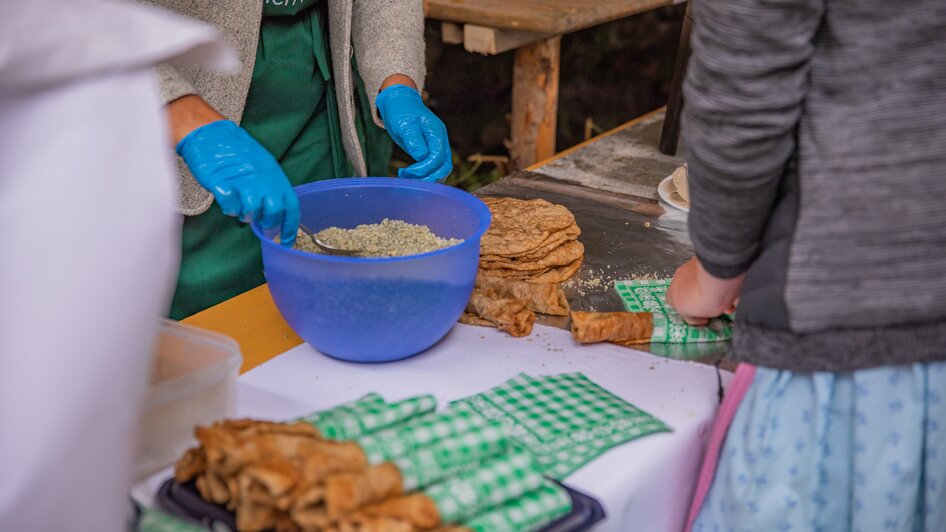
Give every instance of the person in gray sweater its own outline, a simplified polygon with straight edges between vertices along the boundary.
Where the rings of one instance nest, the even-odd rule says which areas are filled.
[[[946,1],[891,2],[884,0],[696,0],[692,54],[685,87],[684,136],[687,147],[691,203],[689,226],[696,257],[677,270],[667,298],[689,322],[698,324],[736,307],[736,327],[730,356],[755,372],[726,436],[710,490],[693,524],[696,530],[946,530],[946,373],[946,105]]]
[[[239,53],[242,67],[235,75],[221,75],[178,64],[162,64],[157,70],[179,160],[180,190],[179,210],[184,214],[182,261],[171,317],[177,320],[264,283],[258,240],[245,222],[258,219],[264,228],[280,227],[282,244],[293,245],[300,217],[298,201],[291,187],[312,181],[349,176],[387,176],[393,140],[417,162],[398,171],[399,177],[442,182],[453,168],[445,124],[424,105],[421,95],[425,74],[422,0],[228,0],[212,2],[185,0],[150,0],[155,4],[213,25]],[[210,209],[215,200],[220,209]]]

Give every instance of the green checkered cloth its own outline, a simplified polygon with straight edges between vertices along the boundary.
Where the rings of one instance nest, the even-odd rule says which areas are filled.
[[[377,464],[403,456],[415,449],[421,448],[439,440],[467,433],[485,427],[489,422],[477,414],[467,411],[448,410],[441,413],[431,413],[398,425],[365,436],[359,437],[356,441],[364,451],[370,464]]]
[[[325,438],[337,440],[350,440],[434,411],[437,405],[436,400],[431,394],[411,398],[395,403],[386,403],[378,394],[370,394],[358,400],[299,419],[314,425]]]
[[[488,419],[500,422],[518,447],[528,450],[535,458],[544,474],[560,480],[611,448],[631,440],[654,433],[671,430],[665,424],[602,388],[580,373],[544,376],[537,378],[522,374],[491,390],[456,402],[451,408],[473,410]]]
[[[572,501],[566,490],[560,486],[548,480],[544,480],[539,488],[505,504],[481,514],[465,522],[462,526],[474,532],[530,532],[538,530],[548,525],[568,513],[572,510]]]
[[[422,491],[436,503],[443,523],[461,523],[492,508],[498,507],[538,488],[543,483],[543,478],[532,456],[525,452],[516,452],[507,454],[489,462],[472,471],[459,475],[427,488]]]
[[[687,324],[665,300],[665,295],[671,280],[628,280],[615,282],[615,289],[623,301],[626,309],[631,312],[650,312],[653,316],[653,332],[650,343],[688,343],[721,341],[730,339],[732,335],[732,321],[727,317],[711,320],[708,326],[698,327]]]
[[[349,412],[355,410],[381,406],[386,404],[382,396],[376,393],[370,393],[362,397],[353,401],[325,410],[316,412],[304,417],[299,418],[293,421],[306,422],[316,427],[321,420],[327,420],[335,418],[342,412]]]
[[[697,342],[688,344],[674,343],[650,344],[648,352],[656,356],[667,358],[685,360],[693,360],[710,357],[718,357],[725,348],[717,342]]]
[[[404,491],[408,492],[423,488],[454,475],[473,470],[490,460],[506,453],[510,447],[509,441],[499,424],[491,423],[465,433],[444,438],[430,445],[417,449],[406,455],[392,460],[402,474]]]
[[[132,529],[137,532],[206,532],[206,528],[198,524],[187,522],[158,510],[151,508],[142,506],[140,516],[138,521]]]

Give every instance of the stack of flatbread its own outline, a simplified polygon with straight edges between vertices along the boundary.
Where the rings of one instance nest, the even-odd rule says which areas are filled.
[[[583,261],[584,247],[577,239],[581,231],[568,208],[541,199],[523,200],[512,198],[485,198],[485,202],[492,212],[492,224],[482,238],[480,266],[476,287],[461,322],[470,324],[496,327],[517,337],[529,335],[536,318],[535,313],[564,316],[569,312],[568,302],[560,285],[577,272]]]
[[[561,283],[571,277],[583,263],[584,246],[577,240],[580,230],[571,212],[565,206],[553,204],[542,199],[522,200],[511,198],[488,198],[483,201],[489,206],[493,216],[492,224],[481,240],[481,274],[487,277],[506,278],[541,283]]]

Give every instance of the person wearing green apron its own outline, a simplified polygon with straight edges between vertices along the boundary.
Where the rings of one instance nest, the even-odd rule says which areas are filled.
[[[220,207],[184,219],[181,268],[170,316],[178,320],[264,283],[259,243],[248,222],[257,218],[264,227],[280,227],[283,245],[293,244],[300,217],[298,201],[291,187],[309,182],[353,175],[353,169],[344,149],[329,47],[326,6],[321,0],[264,0],[255,61],[240,125],[220,117],[192,130],[177,143],[177,150],[200,185],[211,191]],[[423,103],[410,78],[392,76],[374,100],[387,132],[372,121],[371,99],[362,81],[356,75],[355,124],[368,175],[386,176],[394,140],[418,162],[398,172],[400,177],[437,181],[444,180],[452,168],[445,126]]]

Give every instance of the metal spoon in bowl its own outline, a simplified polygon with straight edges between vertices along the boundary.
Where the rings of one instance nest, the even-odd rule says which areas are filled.
[[[300,223],[299,226],[306,235],[320,248],[328,254],[342,256],[353,256],[359,254],[362,250],[341,249],[330,245],[321,240],[309,229],[304,225]]]

